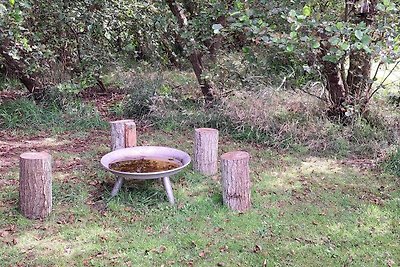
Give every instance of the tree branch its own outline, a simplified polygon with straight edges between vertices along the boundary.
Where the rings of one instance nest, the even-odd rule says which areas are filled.
[[[371,94],[368,99],[369,101],[373,96],[380,88],[384,87],[384,85],[383,85],[389,76],[390,76],[400,63],[400,61],[397,61],[393,68],[391,69],[389,73],[384,79]]]
[[[305,89],[307,86],[308,88],[309,83],[306,84],[306,85],[301,88],[298,88],[299,91],[300,89],[300,91],[309,95],[315,97],[320,100],[324,102],[329,103],[329,101],[327,99],[312,93]],[[315,83],[312,87],[311,85],[311,88],[314,87]]]
[[[179,27],[182,28],[188,25],[188,21],[183,9],[175,0],[168,0],[166,1],[171,11],[177,19],[178,21]]]

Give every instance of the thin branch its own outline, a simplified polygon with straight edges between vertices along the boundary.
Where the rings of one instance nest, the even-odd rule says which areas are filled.
[[[347,77],[345,67],[344,59],[343,59],[340,65],[340,73],[343,83],[345,92],[348,93],[349,90],[348,86],[349,88],[349,86],[347,82]],[[346,53],[344,57],[345,59],[348,56],[346,51]]]
[[[301,88],[298,88],[299,91],[300,89],[300,91],[309,95],[315,97],[320,100],[326,103],[330,103],[329,102],[327,99],[320,96],[314,94],[310,92],[305,89],[309,84],[308,82],[306,85]]]
[[[329,103],[327,99],[323,98],[322,97],[312,93],[305,89],[306,88],[310,85],[311,81],[309,81],[301,88],[297,88],[299,90],[311,96],[315,97],[320,100],[324,102]],[[287,76],[286,76],[283,78],[281,83],[277,89],[278,90],[282,88],[286,82],[288,78],[289,78],[295,75],[295,71],[292,67],[292,72]],[[293,88],[294,92],[296,89],[296,88]],[[310,87],[313,88],[315,84],[314,85]]]
[[[287,80],[287,78],[289,78],[293,76],[294,76],[295,72],[296,71],[292,68],[291,67],[292,71],[289,75],[284,77],[281,83],[277,89],[278,90],[280,90],[286,82]]]
[[[383,61],[380,61],[376,69],[373,77],[372,78],[370,85],[368,89],[368,94],[372,88],[372,85],[376,78],[380,68],[383,63],[381,62]]]
[[[400,61],[397,61],[393,68],[391,69],[389,73],[379,85],[371,94],[368,99],[369,101],[375,93],[381,88],[384,86],[385,85],[383,85],[389,76],[390,76],[400,63]]]
[[[388,83],[387,83],[381,87],[389,86],[397,83],[400,82],[400,79],[394,81],[392,81]]]
[[[345,4],[344,19],[345,22],[349,21],[348,20],[348,9],[349,11],[347,0],[344,0]]]

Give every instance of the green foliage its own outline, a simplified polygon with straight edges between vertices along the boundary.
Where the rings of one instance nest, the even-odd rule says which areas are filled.
[[[69,82],[65,82],[57,85],[48,89],[45,91],[44,100],[44,104],[48,106],[53,105],[61,109],[65,108],[66,107],[72,103],[79,101],[79,93],[83,92],[84,87],[80,84],[74,84]]]
[[[2,91],[11,90],[20,89],[21,87],[21,86],[20,82],[16,79],[11,78],[4,76],[0,74],[0,92]]]
[[[355,3],[331,1],[311,1],[293,1],[284,7],[285,3],[272,3],[264,6],[256,4],[259,1],[251,1],[246,5],[240,5],[237,11],[230,14],[232,22],[230,32],[239,29],[245,30],[249,39],[256,45],[262,47],[267,51],[272,47],[277,47],[279,52],[295,58],[289,66],[294,70],[292,75],[286,75],[285,80],[294,78],[296,86],[301,86],[303,90],[308,90],[307,83],[297,77],[325,82],[327,89],[327,97],[321,96],[329,104],[332,112],[342,117],[354,114],[358,116],[362,113],[373,95],[381,86],[372,87],[377,80],[368,67],[371,62],[380,62],[378,68],[387,63],[393,63],[398,61],[400,57],[399,28],[398,17],[399,1],[386,1],[377,5],[370,1],[353,1]],[[280,8],[278,14],[287,21],[280,20],[273,16],[268,16],[269,12],[276,11],[274,4]],[[353,67],[364,65],[358,70]],[[224,29],[227,34],[230,30]],[[362,74],[361,69],[365,70]]]
[[[43,107],[39,106],[32,101],[27,99],[22,99],[3,103],[0,107],[1,128],[22,128],[28,126],[29,124],[35,127],[40,127],[42,124],[44,127],[56,124],[60,118],[60,114],[59,111],[53,108],[50,108],[46,110]]]
[[[379,12],[374,20],[377,22],[372,26],[353,18],[343,19],[339,16],[344,12],[345,5],[331,5],[331,12],[327,13],[320,11],[323,5],[330,2],[320,3],[313,1],[308,1],[310,5],[305,5],[302,11],[298,11],[292,10],[288,13],[287,20],[291,26],[291,32],[284,38],[275,38],[275,41],[283,45],[292,46],[301,44],[298,48],[306,47],[308,51],[314,51],[314,53],[318,53],[322,46],[329,49],[329,53],[322,59],[335,63],[342,62],[351,51],[358,50],[364,50],[382,63],[397,61],[399,51],[398,32],[397,24],[392,28],[393,23],[398,19],[396,14],[398,2],[392,1],[385,1],[385,5],[391,8],[382,8],[382,4],[378,5]],[[355,10],[361,9],[356,2]],[[387,39],[393,40],[393,42],[386,42]],[[339,15],[333,18],[333,14]],[[379,38],[379,36],[384,36],[384,38]]]
[[[124,1],[120,2],[110,1],[38,1],[21,0],[0,5],[0,44],[1,42],[0,68],[3,62],[12,73],[18,76],[23,75],[34,78],[36,82],[46,89],[65,82],[79,83],[82,79],[101,80],[103,73],[113,68],[117,61],[144,59],[156,61],[164,61],[161,47],[161,36],[165,35],[167,28],[165,13],[162,5],[148,1]],[[9,61],[4,61],[5,56],[9,56],[15,61],[11,67]],[[16,71],[14,66],[18,66]],[[58,75],[60,71],[63,75]]]

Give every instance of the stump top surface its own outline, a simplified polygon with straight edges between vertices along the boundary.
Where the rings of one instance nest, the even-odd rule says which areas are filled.
[[[48,159],[52,156],[49,153],[45,152],[26,152],[22,154],[21,153],[20,158],[25,159],[42,159],[40,160],[47,159]]]
[[[112,124],[127,123],[134,123],[134,120],[128,119],[123,119],[125,120],[121,120],[111,121],[108,123]]]
[[[221,159],[226,160],[239,160],[246,159],[250,157],[250,154],[248,152],[242,151],[231,151],[233,152],[228,152],[221,155]]]
[[[125,125],[132,126],[136,126],[136,123],[132,120],[127,120],[125,123]]]
[[[196,128],[195,131],[198,132],[218,132],[218,130],[213,128]]]

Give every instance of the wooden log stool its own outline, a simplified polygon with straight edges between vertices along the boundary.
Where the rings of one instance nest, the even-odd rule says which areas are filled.
[[[52,209],[52,180],[51,159],[51,155],[45,152],[28,152],[20,155],[20,173],[19,196],[19,207],[22,214],[29,219],[42,219],[48,216]]]
[[[251,205],[251,195],[250,197],[251,183],[249,173],[249,161],[250,157],[249,153],[241,151],[234,151],[226,153],[221,156],[221,175],[223,191],[223,203],[233,210],[242,212],[250,209]]]
[[[217,165],[218,157],[218,140],[219,134],[218,130],[210,128],[199,128],[195,130],[194,158],[193,166],[194,170],[199,172],[204,175],[208,176],[215,175],[218,171]]]

